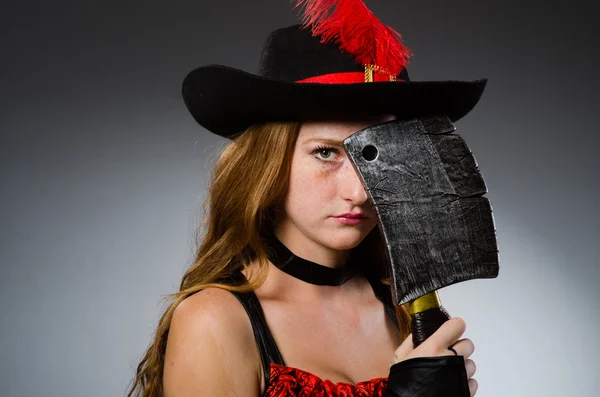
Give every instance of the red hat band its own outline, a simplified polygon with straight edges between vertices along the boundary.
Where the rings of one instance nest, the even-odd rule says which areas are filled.
[[[397,81],[401,82],[404,81],[391,74],[387,73],[382,69],[374,65],[365,65],[365,73],[357,72],[348,72],[332,73],[316,76],[294,81],[297,83],[312,83],[335,84],[348,84],[366,82],[382,82]]]

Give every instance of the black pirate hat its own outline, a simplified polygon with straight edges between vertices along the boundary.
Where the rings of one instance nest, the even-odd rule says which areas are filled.
[[[352,116],[380,114],[392,114],[405,119],[443,113],[455,122],[474,108],[483,92],[487,78],[470,81],[410,81],[406,68],[411,51],[402,45],[400,34],[384,25],[369,11],[361,0],[339,1],[331,13],[328,7],[319,9],[319,0],[299,1],[307,6],[304,15],[305,23],[274,30],[266,39],[261,55],[258,74],[253,74],[223,65],[206,65],[193,70],[185,77],[182,87],[183,98],[191,114],[200,125],[217,135],[230,138],[254,123],[268,121],[343,119]]]

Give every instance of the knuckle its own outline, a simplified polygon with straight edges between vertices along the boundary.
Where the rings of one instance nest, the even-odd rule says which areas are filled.
[[[463,344],[464,342],[468,348],[471,352],[473,352],[475,348],[474,344],[471,339],[467,338],[466,338],[462,340]]]
[[[477,379],[472,378],[468,380],[468,385],[472,396],[475,394],[478,388],[478,384],[476,380]]]
[[[467,368],[467,373],[472,374],[469,376],[473,376],[477,369],[476,365],[474,361],[470,359],[467,359],[465,362],[466,370]]]
[[[454,317],[453,319],[457,326],[458,326],[463,329],[466,328],[466,323],[464,319],[460,317]]]

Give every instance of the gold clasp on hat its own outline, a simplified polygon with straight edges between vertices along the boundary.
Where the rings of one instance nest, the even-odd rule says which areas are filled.
[[[366,64],[365,66],[364,64],[365,70],[365,82],[373,82],[374,80],[373,73],[376,72],[383,74],[385,74],[389,76],[389,81],[396,81],[396,77],[384,69],[376,65],[370,64]]]

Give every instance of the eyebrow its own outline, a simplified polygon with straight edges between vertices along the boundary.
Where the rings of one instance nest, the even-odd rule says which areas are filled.
[[[304,143],[307,143],[315,141],[326,143],[331,145],[336,146],[343,147],[343,143],[344,142],[333,139],[316,137],[317,138],[311,138],[307,140],[304,141]]]

